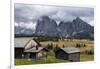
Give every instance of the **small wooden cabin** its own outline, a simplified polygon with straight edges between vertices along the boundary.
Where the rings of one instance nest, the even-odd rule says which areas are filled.
[[[21,58],[22,58],[22,56],[24,53],[24,47],[26,44],[30,39],[31,38],[15,38],[14,41],[14,57],[18,59]]]
[[[30,59],[46,59],[47,57],[47,53],[46,53],[48,50],[46,48],[42,47],[40,43],[35,39],[31,38],[23,38],[25,39],[21,38],[15,38],[15,58],[19,59],[23,58]]]
[[[55,50],[55,55],[57,59],[62,59],[71,61],[75,62],[80,61],[80,50],[78,48],[72,47],[68,47],[64,48],[59,48]]]
[[[46,59],[47,57],[47,51],[49,51],[45,48],[41,47],[33,47],[33,48],[25,50],[24,51],[25,55],[24,53],[25,57],[25,58],[32,59]]]

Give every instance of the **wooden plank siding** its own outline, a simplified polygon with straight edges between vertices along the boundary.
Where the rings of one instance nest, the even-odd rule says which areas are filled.
[[[61,59],[68,60],[73,62],[77,62],[80,61],[80,52],[76,51],[78,52],[74,52],[70,53],[66,51],[64,51],[64,50],[60,48],[55,51],[55,56],[57,59]]]

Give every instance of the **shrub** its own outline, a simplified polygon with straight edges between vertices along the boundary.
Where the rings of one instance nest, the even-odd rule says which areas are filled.
[[[87,50],[82,53],[89,55],[93,55],[94,53],[94,51],[92,50]]]
[[[53,44],[51,43],[52,44],[48,44],[47,47],[49,50],[53,50]]]
[[[78,44],[77,42],[76,47],[77,48],[86,47],[86,45],[84,44]]]
[[[83,47],[86,47],[86,44],[84,44]]]
[[[55,46],[53,51],[55,52],[58,48],[59,50],[58,44],[55,45],[57,46]]]
[[[63,45],[63,48],[65,48],[65,45]]]
[[[76,44],[76,48],[80,48],[82,46],[80,44]]]

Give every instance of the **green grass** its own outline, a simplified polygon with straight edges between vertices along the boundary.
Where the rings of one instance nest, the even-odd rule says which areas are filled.
[[[27,59],[15,59],[15,65],[24,65],[37,64],[42,64],[53,63],[57,63],[70,62],[66,60],[56,59],[54,54],[52,50],[51,52],[48,52],[48,56],[46,60],[30,60],[30,61]]]
[[[66,60],[58,60],[60,59],[52,60],[32,60],[28,61],[27,59],[15,59],[15,65],[24,65],[37,64],[44,64],[53,63],[57,63],[70,62]]]
[[[51,50],[51,52],[48,52],[48,55],[47,60],[30,60],[30,61],[27,59],[15,59],[15,65],[24,65],[37,64],[42,64],[55,63],[61,63],[70,62],[67,60],[56,59],[54,54]],[[83,61],[93,61],[94,59],[94,55],[92,55],[80,54],[80,62]]]
[[[80,61],[93,61],[94,59],[94,55],[92,55],[80,54]]]

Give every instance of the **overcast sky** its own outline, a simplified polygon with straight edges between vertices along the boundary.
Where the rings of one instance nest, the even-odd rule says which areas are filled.
[[[18,26],[30,29],[35,29],[36,23],[36,22],[40,17],[45,15],[48,16],[53,19],[57,21],[57,22],[61,21],[68,22],[66,21],[71,21],[77,17],[79,17],[83,20],[87,22],[89,24],[93,26],[94,26],[94,10],[93,8],[79,7],[72,7],[62,6],[64,7],[56,6],[52,6],[40,5],[36,5],[22,4],[15,4],[14,11],[15,26]]]

